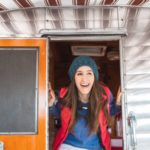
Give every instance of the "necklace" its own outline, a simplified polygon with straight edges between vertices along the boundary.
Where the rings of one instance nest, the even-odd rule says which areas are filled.
[[[82,109],[87,110],[88,110],[88,107],[86,106],[81,106]]]

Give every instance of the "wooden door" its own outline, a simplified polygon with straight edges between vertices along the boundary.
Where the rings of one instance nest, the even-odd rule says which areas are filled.
[[[47,60],[46,53],[46,47],[47,43],[46,39],[0,39],[0,54],[1,58],[0,63],[0,75],[1,73],[0,82],[1,82],[0,87],[0,102],[1,108],[0,115],[1,117],[0,122],[0,141],[5,150],[46,150],[47,124],[47,100],[46,91],[47,69],[46,64]]]

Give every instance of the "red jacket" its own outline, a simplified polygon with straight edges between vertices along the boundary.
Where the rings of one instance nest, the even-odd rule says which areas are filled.
[[[71,112],[70,108],[66,107],[63,107],[61,111],[61,127],[58,131],[55,138],[53,145],[52,150],[58,150],[59,146],[61,145],[66,138],[68,134],[68,129],[71,118]],[[101,140],[103,145],[105,148],[105,150],[111,150],[110,140],[110,136],[107,129],[107,120],[105,116],[103,111],[101,110],[99,114],[99,125],[101,130],[100,135]],[[62,99],[65,95],[67,91],[67,89],[66,88],[62,88],[60,92],[60,96]],[[105,90],[107,94],[108,97],[108,101],[110,98],[110,90],[106,87],[104,87]],[[104,98],[105,101],[107,98],[105,97]],[[109,107],[108,110],[109,112]]]

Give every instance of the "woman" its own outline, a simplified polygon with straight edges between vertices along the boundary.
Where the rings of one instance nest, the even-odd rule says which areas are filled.
[[[98,82],[99,76],[97,66],[95,62],[91,57],[85,56],[79,56],[73,60],[68,72],[71,82],[68,88],[62,88],[60,91],[59,102],[56,101],[55,95],[52,89],[50,87],[49,111],[58,117],[58,115],[61,119],[61,126],[56,135],[53,145],[53,150],[111,150],[110,142],[110,138],[109,134],[107,130],[107,119],[109,114],[113,115],[120,111],[120,106],[115,105],[112,94],[108,88]],[[120,100],[117,101],[120,102]]]

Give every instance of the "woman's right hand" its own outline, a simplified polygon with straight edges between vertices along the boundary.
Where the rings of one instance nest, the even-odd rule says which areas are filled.
[[[48,106],[51,107],[54,103],[56,99],[55,93],[54,92],[51,86],[51,83],[49,81],[49,93],[48,102]]]

